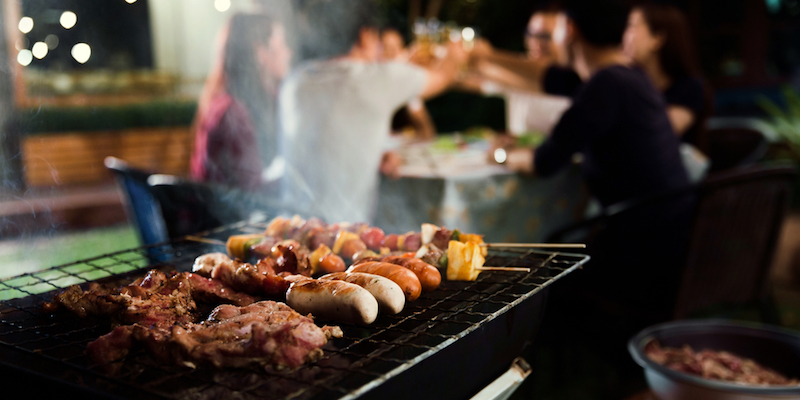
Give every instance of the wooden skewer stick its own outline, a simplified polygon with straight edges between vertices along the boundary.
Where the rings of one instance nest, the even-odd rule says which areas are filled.
[[[501,271],[522,272],[530,272],[530,268],[522,267],[490,267],[485,266],[481,267],[476,267],[477,270],[484,271]]]
[[[263,234],[266,236],[263,229],[259,229],[251,227],[241,227],[238,229],[242,232],[254,234]]]
[[[481,243],[480,246],[485,247],[492,247],[515,248],[586,248],[586,244],[576,243]]]
[[[185,236],[186,241],[187,240],[193,241],[210,244],[226,246],[226,242],[220,240],[204,238],[190,235]]]

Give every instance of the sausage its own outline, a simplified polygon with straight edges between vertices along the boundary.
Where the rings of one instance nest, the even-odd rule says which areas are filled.
[[[319,268],[321,271],[326,273],[341,272],[345,271],[346,267],[344,262],[342,258],[332,253],[330,253],[325,255],[320,259],[319,264]]]
[[[366,244],[362,240],[358,239],[352,239],[345,242],[342,247],[340,253],[342,258],[345,259],[352,260],[355,255],[367,249]]]
[[[405,296],[400,286],[388,278],[379,275],[357,272],[339,272],[325,275],[319,278],[321,280],[340,280],[355,284],[364,288],[371,293],[378,303],[381,312],[385,312],[391,314],[396,314],[403,310],[405,302]]]
[[[401,266],[393,264],[373,261],[374,262],[366,262],[356,265],[350,267],[346,272],[363,272],[382,276],[387,278],[398,284],[403,291],[407,301],[413,301],[417,299],[421,293],[422,289],[421,284],[417,276],[410,270]]]
[[[424,291],[428,292],[436,289],[441,283],[441,274],[437,268],[430,264],[417,258],[409,257],[389,256],[383,258],[381,261],[402,266],[409,269],[418,277]]]
[[[364,242],[368,249],[375,251],[380,251],[380,248],[385,236],[384,230],[376,227],[369,227],[363,231],[360,235],[361,240]]]
[[[343,281],[322,281],[314,279],[308,279],[292,283],[286,293],[287,304],[301,314],[306,314],[310,313],[318,318],[346,323],[365,325],[371,324],[377,317],[379,307],[376,300],[369,291],[357,285]]]

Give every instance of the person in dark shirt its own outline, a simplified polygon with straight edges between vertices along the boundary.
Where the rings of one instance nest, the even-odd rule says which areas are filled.
[[[667,112],[676,135],[681,136],[683,141],[691,144],[702,150],[706,150],[705,123],[712,110],[711,92],[700,77],[700,72],[696,59],[688,22],[682,11],[673,5],[657,4],[646,4],[635,8],[631,11],[624,37],[624,52],[633,62],[644,70],[658,90],[662,92],[667,102]]]
[[[607,210],[628,202],[689,187],[689,180],[679,152],[679,139],[672,130],[663,98],[642,70],[630,67],[620,45],[627,22],[628,9],[619,2],[611,0],[565,1],[553,39],[563,49],[561,63],[571,66],[583,80],[571,104],[543,144],[534,150],[517,148],[508,152],[505,164],[513,170],[548,177],[567,167],[577,153],[582,155],[581,172],[592,196]],[[670,318],[682,271],[681,264],[688,224],[693,211],[694,195],[688,194],[669,198],[613,216],[586,245],[592,258],[583,270],[575,271],[550,289],[542,330],[536,338],[544,346],[557,352],[583,352],[584,358],[601,360],[597,366],[572,368],[562,363],[548,369],[553,375],[580,385],[598,381],[599,376],[580,375],[588,371],[597,374],[604,370],[615,371],[618,379],[587,390],[602,392],[602,398],[625,398],[625,378],[641,379],[641,371],[627,354],[626,342],[634,334],[647,326]]]

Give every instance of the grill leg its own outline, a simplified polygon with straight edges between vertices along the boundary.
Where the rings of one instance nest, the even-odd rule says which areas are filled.
[[[470,399],[473,400],[507,400],[528,376],[531,372],[531,368],[527,362],[521,357],[517,357],[512,363],[510,369]]]

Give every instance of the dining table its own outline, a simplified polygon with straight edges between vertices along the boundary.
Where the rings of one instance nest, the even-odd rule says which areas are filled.
[[[578,164],[572,164],[555,175],[546,178],[513,172],[488,157],[496,138],[492,134],[474,135],[448,134],[426,141],[415,141],[395,136],[389,149],[398,153],[403,161],[397,178],[382,176],[376,213],[373,223],[388,233],[401,233],[420,230],[421,223],[427,222],[464,232],[483,234],[486,242],[503,242],[534,243],[543,241],[551,232],[583,218],[590,197],[581,179]]]

